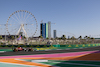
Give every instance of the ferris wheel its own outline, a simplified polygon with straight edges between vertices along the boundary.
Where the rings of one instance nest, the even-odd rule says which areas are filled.
[[[35,17],[31,12],[24,10],[20,10],[13,12],[9,17],[6,24],[7,33],[10,35],[19,35],[21,31],[23,34],[26,38],[34,36],[36,34],[38,26],[37,21]]]

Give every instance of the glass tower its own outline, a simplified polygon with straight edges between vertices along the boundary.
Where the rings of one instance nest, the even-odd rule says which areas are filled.
[[[48,38],[48,23],[41,23],[40,26],[40,33],[43,38]]]
[[[56,38],[56,30],[54,30],[54,38]]]
[[[48,38],[51,39],[51,22],[49,20],[48,25]]]

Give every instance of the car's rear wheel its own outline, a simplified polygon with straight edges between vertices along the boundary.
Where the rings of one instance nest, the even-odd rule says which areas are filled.
[[[12,51],[16,52],[19,50],[15,49]]]
[[[31,48],[29,49],[27,50],[29,51],[33,51],[33,49]]]

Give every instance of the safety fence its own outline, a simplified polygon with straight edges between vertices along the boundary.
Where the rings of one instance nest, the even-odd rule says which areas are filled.
[[[45,50],[50,50],[63,49],[69,49],[78,48],[76,49],[80,48],[93,47],[100,46],[100,42],[99,44],[82,44],[68,45],[62,45],[58,44],[54,45],[0,45],[0,47],[12,47],[10,48],[11,49],[7,49],[3,48],[5,49],[0,49],[0,51],[11,51],[13,50],[11,48],[15,47],[30,47],[35,49],[36,50],[40,50],[38,51]]]
[[[57,44],[59,45],[53,45],[54,47],[63,48],[61,47],[66,48],[82,48],[91,47],[100,46],[100,43],[96,44],[80,44],[68,45],[63,45]]]
[[[39,48],[50,47],[54,47],[58,48],[62,47],[71,48],[78,48],[83,47],[81,48],[87,47],[91,47],[100,46],[100,43],[96,44],[80,44],[68,45],[62,45],[58,44],[54,45],[0,45],[0,47],[28,47]]]
[[[0,45],[0,47],[31,47],[36,48],[47,47],[51,47],[53,45]]]
[[[11,48],[18,47],[24,47],[29,48],[27,47],[31,48],[30,47],[35,49],[36,50],[42,51],[47,50],[56,50],[57,48],[52,45],[0,45],[0,47],[10,47],[6,49],[7,48],[1,49],[0,50],[1,51],[7,51],[5,52],[9,51],[13,51],[12,50]]]

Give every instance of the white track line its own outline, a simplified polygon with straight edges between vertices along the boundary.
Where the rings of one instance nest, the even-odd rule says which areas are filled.
[[[7,51],[5,51],[0,51],[0,53],[3,53]]]

